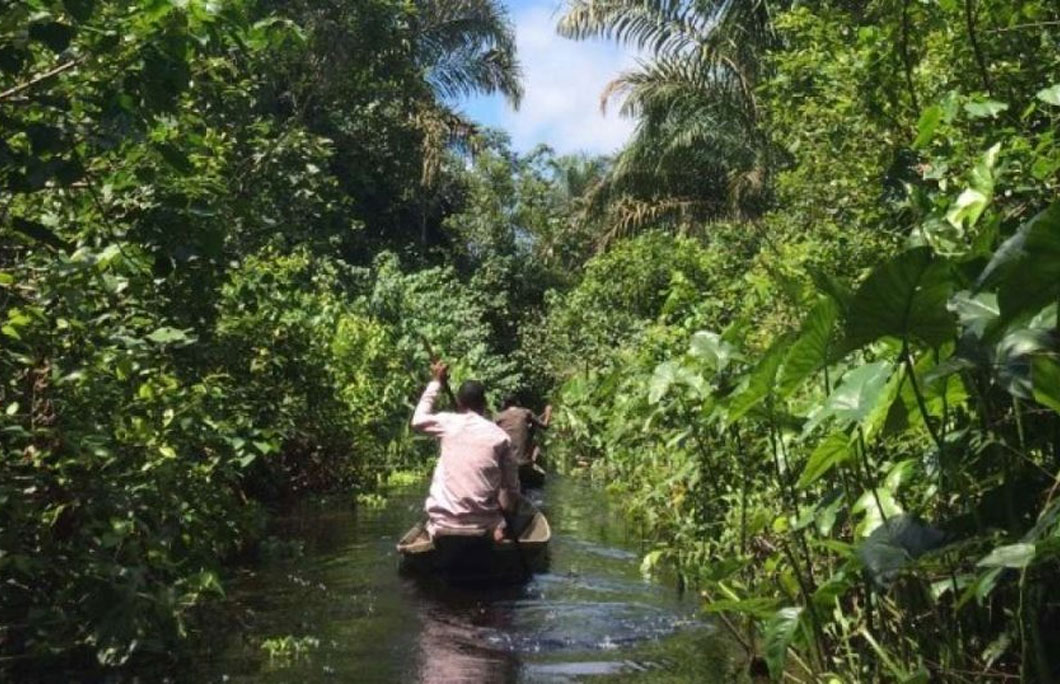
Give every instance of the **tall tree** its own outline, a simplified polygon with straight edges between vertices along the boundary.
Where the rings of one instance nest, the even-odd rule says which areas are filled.
[[[639,66],[620,75],[608,85],[602,96],[602,107],[618,98],[621,113],[639,121],[633,139],[619,156],[606,180],[595,189],[592,204],[598,212],[611,213],[611,229],[602,237],[605,241],[653,222],[666,222],[683,231],[699,220],[726,216],[751,217],[762,210],[766,196],[770,149],[760,126],[760,112],[754,89],[760,78],[762,54],[775,40],[768,18],[783,2],[753,1],[568,0],[558,27],[561,34],[576,39],[595,37],[610,38],[648,53]]]

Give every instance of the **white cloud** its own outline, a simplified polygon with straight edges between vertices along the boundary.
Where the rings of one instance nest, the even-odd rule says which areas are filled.
[[[634,121],[619,117],[614,107],[609,108],[606,117],[600,111],[600,95],[607,84],[621,72],[635,65],[635,55],[632,50],[601,41],[574,41],[559,36],[555,30],[557,15],[543,3],[515,10],[513,17],[516,26],[518,54],[523,68],[525,95],[518,112],[505,105],[497,123],[509,132],[516,149],[526,150],[540,143],[547,143],[560,153],[583,151],[594,153],[610,153],[621,147],[633,130]]]

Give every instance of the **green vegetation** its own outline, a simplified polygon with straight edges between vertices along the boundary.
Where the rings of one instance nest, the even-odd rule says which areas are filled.
[[[632,141],[613,160],[557,156],[544,147],[522,157],[460,115],[449,98],[481,91],[521,99],[513,35],[498,1],[374,0],[325,4],[263,0],[17,0],[0,10],[0,657],[3,673],[31,674],[45,668],[114,668],[169,651],[196,630],[196,610],[221,592],[224,562],[257,545],[262,555],[298,555],[264,534],[268,512],[307,492],[338,489],[368,507],[428,462],[429,444],[411,439],[406,423],[428,359],[424,339],[454,363],[455,374],[558,405],[551,453],[624,496],[655,544],[642,569],[670,564],[773,677],[961,681],[1007,675],[1042,682],[1060,677],[1058,567],[1060,548],[1060,11],[1051,0],[971,0],[772,3],[568,0],[557,28],[572,38],[603,36],[640,45],[647,59],[607,91],[639,125]],[[261,646],[281,662],[313,644],[289,636]]]
[[[695,236],[695,241],[647,232],[588,262],[583,281],[553,304],[545,327],[555,338],[559,440],[567,459],[626,495],[656,541],[643,570],[669,561],[774,678],[910,681],[967,681],[1003,676],[1045,682],[1060,677],[1057,603],[1060,458],[1060,317],[1060,148],[1056,140],[1060,118],[1060,32],[1056,5],[1042,2],[678,3],[570,1],[561,26],[572,36],[610,36],[645,47],[652,58],[611,88],[640,122],[636,136],[599,189],[608,195],[601,214],[620,235],[655,227]]]

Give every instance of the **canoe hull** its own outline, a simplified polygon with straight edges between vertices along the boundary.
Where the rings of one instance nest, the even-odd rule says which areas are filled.
[[[538,489],[543,487],[546,479],[546,472],[538,465],[534,463],[530,463],[519,466],[519,476],[520,484],[523,489],[533,488]]]
[[[418,523],[403,536],[397,547],[401,557],[401,567],[403,571],[440,577],[452,582],[478,584],[516,583],[528,580],[533,573],[547,570],[548,557],[547,550],[551,534],[547,521],[539,511],[521,536],[519,543],[508,540],[497,543],[486,533],[464,534],[441,534],[431,539],[423,523]]]

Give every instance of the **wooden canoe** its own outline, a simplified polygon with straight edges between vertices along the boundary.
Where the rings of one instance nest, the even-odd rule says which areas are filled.
[[[535,488],[535,489],[543,487],[547,473],[537,463],[529,463],[519,466],[519,478],[522,489]]]
[[[449,580],[477,583],[515,582],[527,580],[533,572],[543,570],[547,562],[547,547],[551,537],[551,529],[545,515],[536,510],[517,541],[507,539],[496,543],[488,531],[454,531],[437,535],[432,539],[422,521],[416,524],[398,541],[397,548],[402,557],[402,569],[436,575]]]

